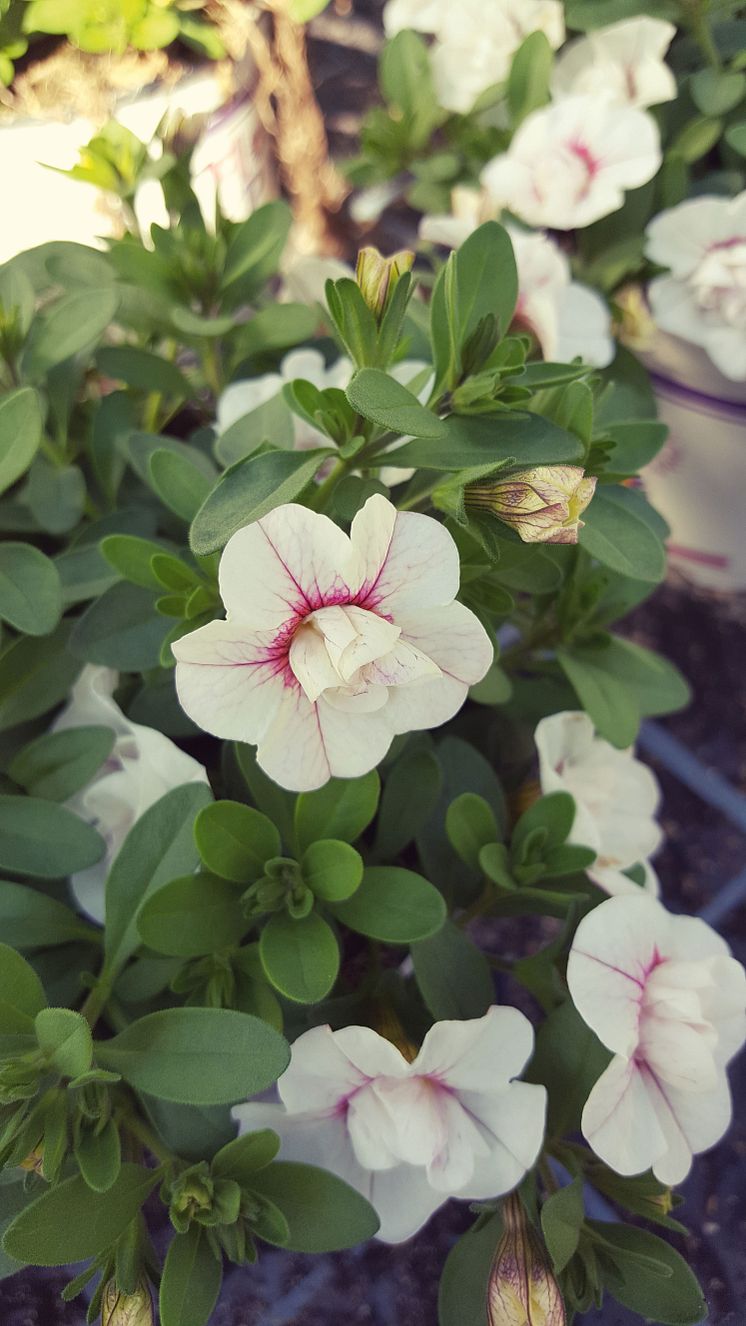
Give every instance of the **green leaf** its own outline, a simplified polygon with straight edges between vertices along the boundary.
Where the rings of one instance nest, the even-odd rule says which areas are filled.
[[[55,466],[42,456],[37,456],[32,466],[25,494],[25,500],[34,518],[43,529],[49,533],[59,535],[69,532],[76,526],[82,517],[86,495],[85,479],[78,465]]]
[[[584,453],[583,445],[578,438],[540,415],[505,411],[494,415],[468,416],[453,415],[444,420],[445,435],[436,439],[420,439],[407,443],[396,451],[396,466],[452,471],[482,466],[516,464],[529,467],[541,464],[582,461]],[[378,456],[375,463],[384,463],[384,458]]]
[[[205,1326],[210,1320],[219,1294],[222,1281],[222,1262],[210,1248],[205,1230],[194,1223],[184,1235],[176,1234],[169,1246],[164,1265],[159,1294],[159,1309],[161,1326]]]
[[[451,803],[446,814],[446,832],[450,842],[461,859],[473,869],[479,870],[479,855],[483,846],[500,840],[501,835],[492,809],[482,797],[472,793],[464,793]]]
[[[222,290],[226,290],[241,282],[241,298],[248,298],[250,291],[260,289],[277,269],[289,232],[292,219],[290,209],[285,202],[277,201],[266,204],[254,211],[249,218],[232,229],[226,255],[222,278]]]
[[[584,1219],[584,1209],[582,1180],[577,1176],[572,1182],[549,1196],[541,1207],[541,1224],[545,1242],[553,1263],[555,1274],[561,1274],[577,1250]]]
[[[214,1157],[211,1165],[212,1173],[217,1177],[230,1177],[243,1186],[249,1186],[255,1173],[264,1168],[274,1160],[280,1147],[280,1140],[277,1134],[268,1129],[242,1134],[223,1146]]]
[[[292,450],[295,436],[293,415],[280,392],[275,396],[239,418],[221,433],[214,445],[215,455],[224,466],[229,467],[244,459],[256,451],[262,443],[270,443],[277,447]]]
[[[488,221],[476,229],[460,247],[455,256],[457,287],[457,309],[460,343],[462,347],[484,318],[490,315],[495,316],[500,336],[506,335],[512,320],[518,295],[518,279],[512,245],[506,229],[494,221]]]
[[[567,999],[548,1016],[537,1032],[535,1053],[526,1073],[527,1080],[543,1084],[548,1090],[547,1139],[559,1137],[579,1129],[582,1110],[593,1086],[610,1061],[611,1056],[580,1016],[571,1000]]]
[[[543,31],[534,31],[527,36],[513,57],[508,79],[507,96],[512,126],[517,127],[528,114],[546,104],[550,99],[550,82],[554,58],[552,48]]]
[[[140,1164],[124,1163],[114,1183],[105,1195],[90,1189],[81,1176],[75,1176],[46,1191],[21,1212],[7,1229],[3,1242],[4,1251],[21,1261],[38,1266],[62,1266],[96,1256],[111,1246],[133,1219],[149,1194],[161,1179],[161,1172],[144,1169]]]
[[[502,1233],[502,1221],[498,1213],[483,1221],[479,1221],[454,1245],[445,1262],[439,1287],[438,1314],[439,1326],[485,1326],[487,1287],[492,1264]]]
[[[164,884],[195,869],[199,861],[193,835],[194,819],[199,810],[212,799],[209,787],[203,784],[188,784],[171,790],[145,812],[132,827],[111,869],[106,885],[106,923],[105,942],[108,968],[115,974],[139,945],[136,917],[139,907]]]
[[[121,1148],[118,1128],[113,1119],[109,1119],[100,1132],[90,1129],[82,1130],[74,1145],[74,1153],[83,1178],[89,1187],[98,1193],[106,1192],[114,1185],[121,1168]]]
[[[362,777],[348,780],[332,779],[316,791],[300,794],[297,799],[295,813],[295,831],[300,851],[304,851],[311,843],[319,839],[334,839],[352,843],[358,839],[375,815],[380,793],[380,782],[378,773],[374,770]]]
[[[0,493],[4,492],[26,472],[35,456],[41,440],[43,415],[41,400],[37,392],[29,387],[21,387],[0,397]]]
[[[556,650],[558,661],[600,734],[619,747],[629,746],[635,739],[641,717],[673,712],[685,706],[690,701],[690,690],[685,680],[674,666],[660,656],[630,641],[613,638],[604,645],[575,646]]]
[[[541,830],[544,840],[542,850],[549,850],[560,847],[568,839],[576,814],[576,806],[573,798],[568,792],[558,791],[540,797],[522,814],[514,828],[511,841],[513,856],[520,856],[527,840]]]
[[[59,620],[62,609],[61,583],[55,564],[31,544],[7,542],[0,545],[0,616],[18,630],[28,635],[45,635],[52,631]]]
[[[70,651],[76,657],[122,671],[144,671],[158,666],[162,644],[171,627],[169,620],[154,612],[154,595],[138,586],[122,581],[115,584],[89,606],[75,624],[70,637]]]
[[[227,880],[250,883],[259,878],[263,872],[265,862],[279,855],[281,850],[280,836],[274,824],[261,812],[235,801],[224,800],[212,803],[202,810],[195,821],[195,840],[201,857],[207,869]]]
[[[429,938],[413,944],[411,950],[417,984],[431,1014],[437,1020],[464,1020],[483,1016],[494,1001],[493,980],[487,959],[460,928],[447,920],[440,930]]]
[[[589,554],[614,570],[632,579],[658,583],[665,575],[666,559],[665,548],[656,527],[655,514],[638,492],[632,489],[616,486],[598,488],[590,505],[584,514],[584,523],[580,531],[579,541]]]
[[[378,857],[392,859],[417,836],[433,810],[442,786],[442,775],[438,761],[432,751],[423,749],[407,752],[396,762],[386,778],[376,828],[375,852]]]
[[[163,585],[154,572],[151,564],[154,556],[164,553],[164,546],[151,540],[134,535],[122,534],[111,534],[104,538],[100,545],[100,550],[107,563],[124,579],[140,587],[154,591],[162,591]]]
[[[37,1013],[35,1020],[36,1033],[39,1046],[60,1074],[69,1078],[77,1077],[92,1067],[93,1043],[90,1028],[85,1018],[79,1013],[66,1008],[44,1008]]]
[[[317,912],[311,911],[306,917],[295,919],[283,912],[272,916],[263,929],[260,940],[260,956],[265,973],[277,990],[293,1001],[305,1004],[318,1003],[328,995],[336,980],[339,969],[339,949],[333,930]]]
[[[138,930],[145,944],[156,952],[174,956],[191,957],[214,953],[237,944],[248,927],[240,905],[240,892],[230,883],[214,875],[201,873],[174,880],[160,889],[145,902],[138,915]]]
[[[167,1009],[152,1013],[129,1025],[114,1038],[97,1046],[97,1060],[101,1065],[121,1074],[136,1089],[160,1099],[193,1105],[231,1104],[264,1090],[274,1083],[288,1065],[290,1048],[280,1034],[258,1018],[234,1010],[192,1007]]]
[[[95,363],[100,373],[109,378],[118,380],[137,390],[171,396],[184,401],[190,396],[191,388],[186,378],[175,364],[152,352],[132,345],[100,347],[95,356]]]
[[[150,456],[149,467],[151,484],[166,507],[184,521],[191,522],[212,490],[213,484],[200,468],[190,462],[186,456],[165,449],[156,451]]]
[[[370,937],[394,944],[405,944],[429,937],[440,929],[446,917],[446,908],[442,895],[424,878],[412,871],[395,867],[371,867],[365,870],[362,883],[354,895],[346,902],[334,905],[330,908],[339,921],[353,930]]]
[[[293,1251],[315,1253],[335,1251],[354,1246],[372,1237],[379,1228],[378,1218],[372,1207],[359,1193],[333,1174],[312,1166],[288,1162],[275,1162],[255,1175],[251,1184],[252,1190],[272,1201],[282,1212],[289,1224],[290,1236],[286,1246]]]
[[[391,431],[416,437],[435,438],[445,436],[445,426],[437,416],[420,404],[416,396],[385,372],[375,368],[363,368],[356,373],[346,390],[347,399],[360,415]]]
[[[725,114],[740,103],[746,93],[746,77],[745,73],[711,69],[700,69],[691,79],[691,92],[696,105],[705,115],[718,116]]]
[[[95,344],[113,321],[119,305],[120,296],[114,285],[103,288],[80,290],[64,295],[47,310],[37,316],[32,326],[23,356],[22,367],[25,376],[34,382],[43,379],[50,369]]]
[[[55,899],[33,888],[7,881],[0,881],[0,932],[7,943],[17,949],[47,948],[89,937],[92,932],[72,911]]]
[[[21,750],[11,763],[8,770],[10,777],[33,796],[59,802],[65,801],[91,781],[111,752],[116,737],[112,728],[99,726],[83,726],[47,733],[31,742]]]
[[[704,117],[695,117],[684,126],[673,140],[670,149],[672,154],[683,159],[687,163],[692,164],[699,160],[711,150],[721,137],[723,126],[721,120]]]
[[[335,452],[333,448],[299,452],[276,450],[249,457],[227,470],[207,498],[195,517],[190,530],[190,545],[197,555],[206,555],[223,548],[233,533],[265,515],[276,507],[296,499],[311,481],[324,460]]]
[[[363,860],[359,853],[347,843],[334,840],[317,840],[308,847],[302,858],[301,866],[304,882],[319,899],[333,902],[348,899],[361,884],[363,873]]]
[[[0,796],[0,867],[13,873],[41,878],[57,878],[88,868],[101,859],[105,851],[104,841],[94,829],[66,808],[40,798],[13,796]]]
[[[295,798],[271,780],[257,764],[255,748],[236,741],[233,747],[240,772],[256,805],[276,826],[280,832],[283,842],[289,847],[293,838],[293,809]]]
[[[724,136],[727,143],[735,152],[742,156],[746,157],[746,120],[741,120],[726,127]]]
[[[648,1231],[616,1223],[589,1221],[588,1226],[605,1241],[598,1250],[604,1285],[617,1300],[646,1319],[651,1318],[665,1326],[693,1326],[706,1318],[707,1305],[698,1282],[684,1259],[668,1243]]]
[[[46,1006],[47,1002],[41,982],[30,964],[13,949],[4,943],[0,943],[0,1003],[18,1010],[30,1019],[35,1017]]]

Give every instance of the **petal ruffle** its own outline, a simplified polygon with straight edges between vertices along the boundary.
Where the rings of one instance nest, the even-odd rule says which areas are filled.
[[[428,608],[449,604],[458,593],[460,573],[458,550],[451,536],[442,524],[433,518],[414,513],[399,513],[382,495],[373,495],[353,519],[350,534],[352,544],[363,565],[363,581],[357,600],[360,605],[392,619],[399,625],[404,615]]]
[[[256,744],[260,742],[277,715],[286,692],[285,669],[272,655],[270,638],[247,630],[246,625],[222,620],[212,622],[174,642],[172,650],[176,659],[176,689],[181,706],[199,727],[217,737]]]

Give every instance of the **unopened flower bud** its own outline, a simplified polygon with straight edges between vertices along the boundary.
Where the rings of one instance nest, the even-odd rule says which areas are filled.
[[[580,516],[589,504],[595,491],[596,479],[585,475],[582,467],[567,465],[537,467],[513,473],[501,481],[475,484],[465,488],[464,499],[466,507],[488,511],[515,530],[523,542],[576,544],[582,523]]]
[[[386,259],[375,247],[366,247],[359,251],[356,268],[356,280],[366,303],[380,323],[390,302],[397,284],[402,275],[410,271],[414,262],[414,252],[407,250],[403,250]]]
[[[118,1288],[116,1281],[112,1279],[107,1284],[104,1290],[101,1308],[101,1318],[102,1326],[154,1326],[154,1317],[152,1300],[149,1288],[145,1282],[141,1282],[133,1294],[126,1294]]]
[[[639,284],[629,283],[615,294],[614,302],[619,311],[616,331],[620,340],[628,348],[641,352],[651,350],[657,331],[644,291]]]
[[[513,1192],[503,1204],[504,1232],[496,1251],[489,1277],[487,1295],[487,1326],[566,1326],[566,1315],[562,1295],[549,1263],[547,1254],[529,1223],[519,1197]]]
[[[19,1167],[28,1172],[34,1172],[40,1174],[42,1171],[44,1155],[43,1141],[39,1141],[26,1158],[19,1163]]]

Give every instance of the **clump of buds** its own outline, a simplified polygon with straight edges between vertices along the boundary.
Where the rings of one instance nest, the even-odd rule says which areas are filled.
[[[505,1201],[502,1208],[504,1232],[496,1250],[489,1277],[487,1295],[487,1322],[489,1326],[566,1326],[566,1315],[561,1291],[552,1271],[544,1248],[529,1223],[519,1197],[514,1192]]]
[[[400,251],[385,259],[376,248],[369,246],[359,251],[356,268],[356,279],[366,304],[380,325],[393,296],[396,286],[403,275],[411,271],[414,261],[414,252],[407,250]]]
[[[501,481],[472,484],[465,489],[464,498],[466,508],[488,511],[517,532],[522,541],[529,543],[547,543],[576,544],[583,522],[580,517],[591,501],[596,487],[596,478],[585,475],[582,467],[566,465],[536,467],[513,473]]]

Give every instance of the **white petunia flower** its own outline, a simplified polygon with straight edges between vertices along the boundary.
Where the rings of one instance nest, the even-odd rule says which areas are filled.
[[[655,175],[662,161],[659,135],[655,120],[646,112],[627,106],[619,106],[602,97],[572,96],[530,113],[519,127],[507,151],[490,161],[482,172],[482,182],[495,205],[506,208],[528,224],[562,230],[584,227],[621,208],[626,190],[643,185]]]
[[[667,21],[647,16],[638,16],[596,30],[567,44],[556,59],[552,79],[552,93],[555,98],[570,94],[603,95],[617,102],[642,109],[675,99],[677,92],[676,78],[664,59],[676,31],[675,26]]]
[[[579,355],[585,363],[604,368],[614,358],[615,346],[611,331],[611,317],[604,300],[593,290],[572,280],[569,262],[556,243],[543,233],[526,231],[514,226],[508,226],[518,271],[519,293],[514,320],[534,334],[541,347],[545,359],[567,363]],[[452,192],[453,215],[424,217],[420,224],[420,238],[430,242],[458,248],[481,223],[494,217],[495,209],[486,203],[484,194],[474,189],[458,188]]]
[[[161,732],[133,722],[126,717],[113,698],[118,679],[117,671],[90,664],[85,666],[72,689],[70,701],[53,724],[54,732],[89,725],[109,727],[117,734],[111,753],[91,782],[67,802],[67,807],[97,829],[106,843],[106,856],[95,865],[71,876],[71,888],[78,904],[93,919],[103,925],[105,917],[105,883],[108,872],[130,829],[146,810],[170,790],[187,783],[208,781],[207,770]]]
[[[438,39],[431,53],[431,64],[438,103],[447,110],[468,114],[479,96],[489,88],[507,79],[514,55],[527,36],[536,31],[544,33],[554,50],[564,41],[564,24],[563,5],[557,0],[491,0],[487,5],[469,0],[457,5],[451,3],[443,10],[435,31]]]
[[[686,201],[654,218],[647,229],[646,255],[654,262],[670,269],[670,274],[653,279],[649,288],[649,298],[654,318],[660,328],[703,348],[723,375],[733,380],[746,380],[746,191],[734,198],[704,196]]]
[[[580,922],[569,957],[567,975],[571,996],[581,1016],[615,1056],[592,1090],[583,1111],[581,1127],[587,1141],[604,1162],[621,1175],[638,1174],[651,1168],[662,1184],[678,1184],[688,1175],[693,1155],[709,1148],[725,1133],[731,1119],[731,1099],[725,1068],[746,1038],[746,974],[721,938],[701,919],[669,914],[657,900],[642,895],[608,899]]]
[[[429,1031],[414,1061],[409,1063],[395,1046],[367,1027],[349,1026],[333,1033],[329,1026],[317,1027],[301,1035],[292,1046],[291,1064],[277,1084],[282,1104],[247,1104],[233,1109],[243,1132],[270,1126],[282,1139],[282,1158],[320,1165],[344,1179],[370,1200],[381,1220],[379,1238],[393,1244],[413,1236],[450,1195],[477,1201],[512,1191],[535,1161],[543,1140],[546,1092],[542,1086],[515,1081],[533,1052],[533,1031],[527,1018],[515,1008],[494,1006],[479,1020],[437,1022]]]
[[[449,0],[387,0],[383,10],[383,20],[386,36],[391,38],[401,31],[407,29],[432,34],[438,31],[446,16]]]
[[[298,791],[321,787],[331,776],[352,778],[370,771],[385,755],[395,735],[440,726],[461,708],[469,688],[484,676],[492,661],[493,645],[475,615],[456,600],[460,571],[457,547],[444,526],[429,516],[400,512],[382,496],[373,495],[354,518],[349,537],[327,517],[295,504],[283,505],[232,535],[220,559],[219,584],[228,619],[212,622],[174,642],[177,690],[182,707],[199,726],[218,737],[256,744],[259,765],[281,786]]]
[[[587,872],[596,883],[610,893],[639,893],[639,887],[622,872],[640,863],[646,868],[645,889],[657,893],[657,877],[647,861],[661,845],[662,832],[655,818],[660,798],[658,783],[652,771],[634,756],[632,750],[621,751],[596,734],[591,719],[583,712],[563,712],[542,719],[536,728],[535,741],[538,750],[541,791],[545,794],[558,791],[570,792],[577,806],[569,841],[597,852],[597,860]]]

